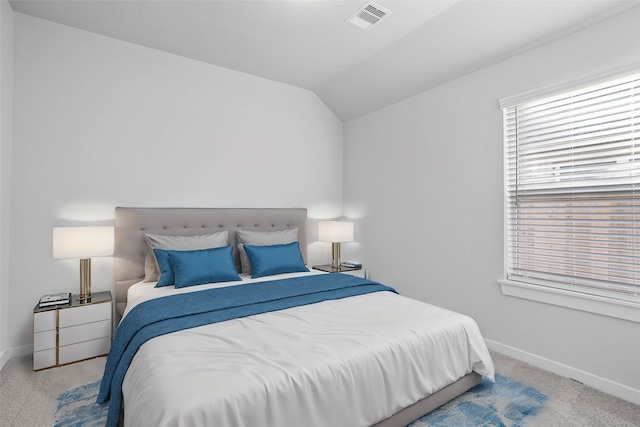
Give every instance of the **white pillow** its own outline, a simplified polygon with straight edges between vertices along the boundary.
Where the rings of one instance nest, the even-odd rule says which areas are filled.
[[[251,268],[249,259],[243,246],[245,244],[261,246],[292,243],[298,241],[298,228],[294,226],[294,228],[282,230],[264,232],[262,231],[255,231],[243,230],[239,228],[237,230],[238,245],[240,256],[242,274],[251,274]]]
[[[145,239],[149,247],[149,253],[145,260],[145,282],[157,281],[159,277],[159,269],[153,252],[153,248],[169,250],[193,250],[214,248],[228,246],[228,232],[227,230],[211,234],[191,236],[176,236],[149,234],[145,234]]]

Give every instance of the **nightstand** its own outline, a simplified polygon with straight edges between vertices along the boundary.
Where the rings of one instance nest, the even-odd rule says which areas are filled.
[[[37,304],[34,309],[33,360],[33,369],[37,370],[71,363],[99,356],[109,354],[112,337],[112,299],[110,291],[94,293],[90,302],[79,303],[78,295],[73,295],[71,303],[67,304],[41,308]]]
[[[329,264],[324,265],[318,265],[311,267],[314,269],[331,273],[341,273],[348,274],[365,279],[366,279],[366,271],[362,267],[354,268],[346,267],[342,266],[338,268],[334,268]]]

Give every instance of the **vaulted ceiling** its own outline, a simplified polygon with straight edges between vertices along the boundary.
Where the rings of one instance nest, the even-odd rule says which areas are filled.
[[[366,31],[346,22],[366,1],[299,0],[295,1],[190,0],[10,0],[11,7],[16,11],[84,30],[307,89],[314,92],[345,122],[463,75],[548,42],[640,5],[639,0],[625,1],[603,0],[591,1],[569,0],[560,1],[528,0],[426,0],[420,1],[376,0],[376,4],[390,12],[385,18]]]

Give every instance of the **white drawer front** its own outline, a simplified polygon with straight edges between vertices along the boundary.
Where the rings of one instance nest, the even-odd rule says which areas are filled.
[[[36,370],[45,368],[50,367],[56,365],[56,354],[55,348],[50,350],[38,351],[34,352],[33,357],[33,369]]]
[[[55,330],[56,326],[55,322],[55,318],[56,310],[49,311],[37,313],[34,313],[34,332],[38,332],[51,330]]]
[[[59,333],[59,345],[63,346],[83,342],[105,337],[111,337],[111,320],[102,320],[104,321],[95,322],[64,328],[60,328]]]
[[[93,322],[111,319],[111,303],[99,303],[90,305],[68,308],[59,310],[59,327],[61,328]]]
[[[34,333],[34,352],[50,349],[55,349],[56,345],[56,333],[55,329],[50,331],[38,332]]]
[[[59,349],[59,363],[64,364],[97,356],[106,354],[109,352],[111,341],[109,336],[95,340],[87,341],[66,346],[61,346]]]

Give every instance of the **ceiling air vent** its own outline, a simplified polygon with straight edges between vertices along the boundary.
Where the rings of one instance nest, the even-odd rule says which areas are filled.
[[[377,4],[372,2],[368,2],[358,10],[349,18],[345,21],[365,31],[367,31],[387,17],[391,12]]]

